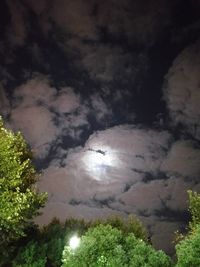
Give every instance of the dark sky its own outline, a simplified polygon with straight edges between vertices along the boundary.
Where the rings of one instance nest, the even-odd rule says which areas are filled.
[[[43,172],[38,186],[40,190],[49,191],[49,199],[42,216],[36,219],[39,224],[48,223],[54,215],[62,220],[71,216],[84,219],[103,218],[116,214],[125,217],[129,214],[136,214],[144,222],[152,237],[152,241],[155,246],[171,253],[172,249],[171,242],[175,230],[183,229],[188,220],[187,205],[187,189],[200,190],[200,5],[199,0],[147,0],[109,0],[105,1],[89,0],[0,0],[0,112],[6,121],[8,126],[15,130],[21,130],[34,152],[36,167]]]

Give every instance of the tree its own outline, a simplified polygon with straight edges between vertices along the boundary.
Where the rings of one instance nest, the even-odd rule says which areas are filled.
[[[37,242],[31,241],[26,245],[26,247],[21,248],[19,252],[18,253],[17,258],[12,262],[12,266],[19,267],[45,267],[47,262],[46,251],[47,249],[45,245],[41,246],[42,245]]]
[[[135,216],[131,215],[130,215],[125,219],[123,218],[118,216],[108,217],[107,219],[103,220],[96,220],[91,222],[88,227],[89,228],[97,226],[100,224],[106,225],[110,225],[113,227],[118,229],[122,231],[122,233],[126,235],[129,233],[133,233],[135,237],[143,240],[144,241],[148,242],[148,234],[146,229],[142,224],[140,220]]]
[[[188,190],[189,202],[189,211],[191,215],[191,220],[189,224],[190,229],[192,229],[196,227],[196,225],[200,224],[200,194],[197,193],[190,190]]]
[[[176,248],[177,262],[176,267],[199,267],[200,265],[200,194],[197,193],[190,190],[188,190],[189,202],[189,211],[191,215],[191,220],[189,223],[189,227],[188,232],[185,236],[181,234],[178,234],[178,238],[179,242],[176,246]]]
[[[43,206],[46,200],[46,193],[38,193],[34,185],[38,178],[36,171],[31,161],[31,152],[21,133],[15,133],[10,130],[6,129],[1,118],[0,119],[0,247],[1,253],[11,241],[15,241],[24,235],[27,228],[31,223],[33,217],[38,214],[38,209]]]
[[[86,266],[95,267],[113,267],[120,266],[127,267],[131,266],[138,267],[168,267],[172,266],[171,261],[168,256],[161,251],[155,251],[151,246],[147,244],[142,240],[135,237],[133,233],[129,233],[126,235],[120,230],[109,225],[100,225],[89,229],[86,234],[81,237],[80,245],[75,249],[70,248],[70,246],[65,246],[63,253],[62,263],[63,263],[62,267],[82,267]]]
[[[47,263],[48,266],[60,267],[62,263],[61,261],[63,249],[68,239],[75,234],[79,236],[84,235],[89,229],[96,227],[101,224],[102,225],[109,225],[113,228],[116,228],[122,232],[122,235],[127,235],[131,233],[136,237],[145,241],[148,242],[147,236],[147,232],[144,227],[141,223],[136,217],[132,215],[125,219],[117,216],[108,218],[104,220],[100,220],[86,221],[73,218],[66,219],[65,223],[61,223],[58,219],[54,218],[50,224],[46,225],[42,228],[37,228],[31,229],[30,234],[23,238],[23,243],[20,239],[20,243],[17,247],[16,253],[13,256],[13,258],[10,257],[10,266],[21,266],[25,267],[27,263],[31,266]]]
[[[177,261],[176,267],[199,267],[200,265],[200,224],[195,226],[197,227],[185,237],[180,243],[176,245],[176,249]]]

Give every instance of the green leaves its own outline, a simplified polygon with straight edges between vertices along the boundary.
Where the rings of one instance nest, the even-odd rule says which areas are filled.
[[[176,245],[176,249],[177,261],[176,267],[199,267],[200,265],[200,195],[199,193],[188,190],[189,202],[189,211],[191,215],[191,220],[189,223],[189,230],[186,236],[182,235],[180,237],[180,242]]]
[[[176,267],[189,267],[187,266],[194,267],[199,267],[200,265],[200,224],[195,226],[197,227],[196,228],[178,244],[176,245],[177,263]]]
[[[194,229],[197,224],[200,224],[200,194],[199,194],[196,192],[194,192],[190,190],[188,190],[189,202],[189,209],[191,216],[191,221],[189,225],[192,230],[193,227]]]
[[[47,249],[45,245],[42,246],[37,242],[30,241],[25,247],[20,250],[17,257],[13,262],[13,266],[18,267],[45,267],[47,260],[46,256],[46,251]]]
[[[0,117],[0,234],[1,238],[0,243],[0,249],[6,247],[8,243],[14,241],[23,236],[27,226],[35,215],[38,214],[38,209],[43,206],[46,200],[46,194],[39,194],[35,189],[33,185],[38,179],[35,169],[31,162],[31,153],[23,137],[20,133],[13,133],[12,131],[5,128],[2,120]]]
[[[148,242],[148,235],[147,231],[140,221],[136,216],[130,215],[129,215],[127,219],[126,219],[116,216],[111,217],[104,220],[96,220],[92,222],[89,226],[90,227],[94,227],[99,225],[100,224],[107,225],[111,225],[111,226],[120,230],[126,235],[129,233],[133,233],[135,236],[136,237],[145,241]]]
[[[74,250],[70,249],[70,246],[65,246],[63,253],[63,263],[62,267],[73,267],[77,266],[82,267],[88,266],[93,267],[114,267],[119,266],[128,267],[132,266],[137,267],[168,267],[172,266],[171,260],[169,258],[164,252],[159,251],[155,251],[151,246],[147,244],[141,239],[136,238],[133,233],[124,234],[122,231],[109,225],[101,225],[101,224],[97,226],[88,230],[86,234],[81,237],[81,242],[79,247]]]

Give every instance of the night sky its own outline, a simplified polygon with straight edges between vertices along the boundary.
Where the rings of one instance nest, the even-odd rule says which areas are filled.
[[[148,229],[155,247],[163,249],[170,254],[173,250],[171,243],[176,229],[183,230],[189,219],[187,209],[187,190],[192,189],[200,193],[200,0],[194,0],[110,0],[104,1],[87,0],[0,0],[0,112],[9,128],[22,131],[33,151],[36,167],[42,174],[38,183],[39,190],[49,192],[49,198],[42,215],[35,220],[40,224],[48,224],[55,215],[62,221],[70,217],[90,219],[119,215],[125,217],[130,214],[136,214]]]

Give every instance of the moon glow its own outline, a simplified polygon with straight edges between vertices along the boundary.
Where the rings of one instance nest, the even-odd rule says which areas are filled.
[[[88,173],[92,173],[93,177],[95,177],[95,179],[100,181],[104,181],[109,179],[109,172],[116,166],[117,160],[116,155],[109,149],[108,148],[104,149],[100,148],[102,149],[96,150],[91,149],[86,151],[84,156],[83,159],[84,164],[85,168],[88,172]]]

